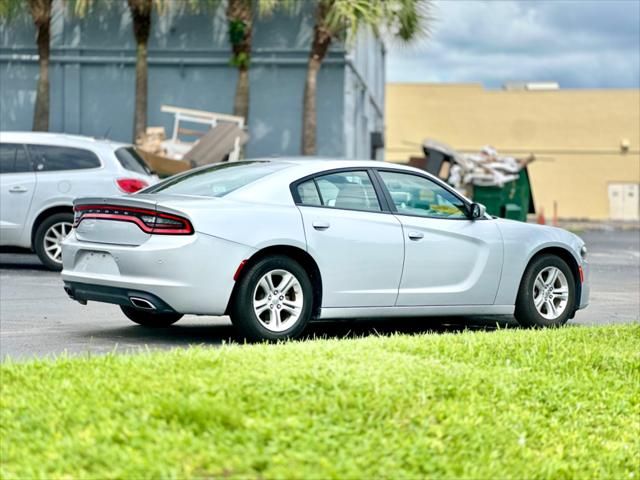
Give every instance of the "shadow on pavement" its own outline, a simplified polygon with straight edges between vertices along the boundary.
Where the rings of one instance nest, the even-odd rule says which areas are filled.
[[[479,331],[493,331],[499,329],[520,328],[513,318],[507,317],[468,317],[385,319],[372,319],[319,322],[312,323],[307,329],[302,339],[307,342],[317,339],[335,339],[364,337],[374,335],[389,335],[396,334],[413,335],[427,333],[454,333],[466,330]],[[140,344],[182,347],[192,345],[219,345],[225,343],[244,343],[244,339],[240,337],[231,325],[186,325],[182,326],[178,323],[172,326],[164,328],[151,328],[134,325],[115,328],[104,328],[93,330],[85,330],[79,335],[99,340],[104,340],[122,343],[134,342]]]
[[[22,271],[29,270],[50,272],[40,261],[35,254],[23,251],[15,251],[5,248],[0,248],[0,269],[7,270],[18,270]]]

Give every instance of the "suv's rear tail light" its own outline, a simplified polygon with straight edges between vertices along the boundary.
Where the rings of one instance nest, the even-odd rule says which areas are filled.
[[[127,193],[134,193],[148,186],[148,183],[143,180],[138,179],[134,178],[120,178],[115,180],[118,187],[122,192]]]
[[[150,234],[181,235],[190,235],[194,233],[193,227],[189,220],[177,215],[146,209],[112,205],[79,205],[74,208],[74,227],[77,227],[84,219],[94,219],[129,222],[135,224],[143,231]]]

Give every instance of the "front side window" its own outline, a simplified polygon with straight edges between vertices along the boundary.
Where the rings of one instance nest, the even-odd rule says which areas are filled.
[[[194,170],[170,178],[137,193],[153,194],[158,193],[212,197],[222,197],[237,189],[245,186],[277,171],[287,168],[289,164],[282,162],[249,161],[245,162],[235,162],[218,164],[213,166]]]
[[[382,211],[375,190],[367,172],[363,171],[346,171],[323,175],[302,183],[297,186],[298,197],[303,205],[311,205],[353,210],[374,211]]]
[[[467,218],[466,209],[464,202],[446,189],[432,181],[423,177],[407,173],[380,171],[379,174],[390,194],[398,213],[403,214],[436,218]]]
[[[22,145],[18,144],[8,144],[4,143],[0,145],[0,174],[15,173],[19,173],[31,171],[31,168],[27,158],[26,153]]]
[[[77,148],[57,146],[39,145],[30,145],[29,150],[33,159],[36,171],[40,172],[87,169],[96,168],[101,166],[100,161],[96,154],[88,150]]]

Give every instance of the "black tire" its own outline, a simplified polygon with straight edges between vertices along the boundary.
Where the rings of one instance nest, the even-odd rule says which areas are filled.
[[[55,261],[47,254],[45,244],[45,235],[50,228],[55,225],[65,223],[73,225],[74,216],[73,213],[57,213],[48,217],[41,222],[36,231],[34,237],[34,243],[33,247],[41,262],[49,269],[55,271],[62,271],[62,262]]]
[[[557,256],[550,254],[545,254],[533,259],[527,268],[522,279],[516,301],[515,315],[516,319],[522,326],[538,328],[543,327],[557,327],[565,324],[574,311],[576,303],[576,282],[573,274],[570,268],[564,260]],[[568,297],[566,306],[560,315],[556,319],[545,318],[537,309],[534,302],[534,284],[538,275],[548,267],[555,267],[563,273],[567,281]],[[546,307],[546,313],[550,312]]]
[[[120,306],[122,312],[132,321],[140,325],[147,327],[167,327],[175,323],[182,318],[183,315],[178,313],[155,313],[148,311],[141,310],[128,306]]]
[[[238,282],[230,307],[230,314],[233,325],[246,340],[253,341],[276,341],[297,338],[303,333],[312,315],[313,297],[313,288],[307,272],[299,263],[289,257],[281,255],[274,255],[261,260],[246,270]],[[302,306],[297,319],[289,328],[276,332],[267,329],[261,322],[254,310],[254,295],[261,279],[268,273],[275,270],[283,270],[293,275],[298,281],[302,295]],[[265,312],[269,318],[271,313]],[[286,323],[287,318],[281,320]]]

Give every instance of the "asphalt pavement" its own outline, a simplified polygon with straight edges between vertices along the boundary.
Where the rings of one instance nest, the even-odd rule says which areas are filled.
[[[59,274],[47,271],[33,254],[0,253],[0,358],[24,359],[63,354],[100,354],[114,351],[129,352],[149,348],[181,348],[190,345],[204,345],[213,346],[237,340],[228,317],[208,317],[186,316],[171,328],[151,329],[132,324],[115,306],[91,302],[85,307],[69,299],[63,290]],[[640,230],[620,231],[588,231],[580,234],[588,244],[592,286],[591,305],[585,310],[579,311],[571,323],[585,326],[640,321]],[[458,331],[466,328],[486,330],[501,328],[518,328],[512,317],[465,317],[460,318],[381,319],[340,322],[323,322],[312,325],[308,333],[308,338],[359,336],[372,334]]]

